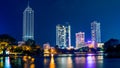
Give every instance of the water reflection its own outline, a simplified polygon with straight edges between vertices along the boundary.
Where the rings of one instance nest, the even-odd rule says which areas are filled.
[[[3,61],[5,61],[4,64],[5,62],[4,67],[7,68],[11,68],[10,60],[9,57],[5,57],[4,56],[5,60],[3,58]]]
[[[35,68],[34,60],[36,59],[30,56],[23,56],[24,66],[24,68]]]
[[[75,66],[73,67],[78,68],[96,68],[96,57],[92,55],[89,55],[87,56],[75,57],[75,64],[74,62]]]
[[[86,68],[96,68],[96,61],[95,56],[89,55],[88,57],[87,55],[86,62]]]
[[[22,57],[23,56],[10,56],[10,60],[11,66],[13,68],[22,68],[24,63],[23,64]]]
[[[50,68],[55,68],[54,56],[52,56],[50,62]]]
[[[44,64],[47,64],[48,62],[46,58],[44,58]]]
[[[33,62],[30,66],[30,68],[35,68],[35,64]]]
[[[22,56],[24,57],[20,56],[11,56],[9,57],[0,57],[0,68],[35,68],[34,59],[35,61],[35,59],[29,56]],[[23,60],[22,61],[22,59],[23,59]]]
[[[3,57],[0,57],[0,68],[3,68]]]
[[[97,56],[97,60],[98,62],[103,64],[103,56]]]
[[[85,68],[84,65],[86,62],[86,61],[85,57],[75,57],[74,60],[75,58],[74,67],[75,68]]]
[[[9,57],[0,57],[0,68],[11,68],[10,59]]]
[[[67,68],[72,68],[73,67],[72,63],[73,65],[72,57],[68,57],[67,60]]]
[[[85,59],[85,57],[75,57],[75,63],[77,64],[81,64],[86,62]]]
[[[72,57],[68,56],[69,57],[58,57],[55,59],[57,67],[58,68],[73,68],[74,61],[73,63]]]
[[[14,57],[16,56],[8,57],[0,57],[0,68],[108,68],[111,66],[108,66],[113,64],[115,67],[115,65],[120,66],[116,64],[120,63],[120,58],[119,60],[115,59],[105,59],[105,57],[103,62],[103,56],[99,56],[89,55],[87,56],[82,56],[76,57],[70,56],[56,57],[52,56],[54,57],[36,57],[34,58],[30,56],[23,56],[19,57],[21,56]]]

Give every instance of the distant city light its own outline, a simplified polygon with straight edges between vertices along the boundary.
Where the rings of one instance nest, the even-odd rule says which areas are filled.
[[[88,41],[88,43],[91,43],[91,41]]]

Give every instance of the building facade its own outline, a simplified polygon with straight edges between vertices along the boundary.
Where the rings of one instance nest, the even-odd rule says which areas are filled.
[[[34,40],[34,10],[31,10],[33,9],[29,6],[29,2],[28,1],[28,5],[26,9],[24,10],[23,15],[23,41],[28,41],[26,40],[30,39]]]
[[[57,25],[56,28],[56,46],[57,44],[59,48],[62,48],[71,47],[71,29],[70,25],[65,26],[63,25]]]
[[[94,46],[94,48],[97,48],[97,43],[101,43],[101,34],[100,23],[96,21],[93,21],[91,24],[91,31],[92,39],[92,43]]]
[[[76,33],[76,48],[80,48],[85,46],[85,32],[80,32]]]

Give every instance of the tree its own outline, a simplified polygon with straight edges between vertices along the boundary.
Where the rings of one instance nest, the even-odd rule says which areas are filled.
[[[0,37],[0,42],[8,42],[10,44],[14,44],[16,41],[16,39],[11,36],[7,34],[1,34]]]
[[[120,43],[119,40],[115,39],[112,39],[108,40],[106,43],[105,41],[103,48],[104,46],[104,51],[107,52],[109,52],[114,51],[118,44]]]
[[[104,51],[107,55],[104,57],[112,57],[110,58],[115,57],[120,57],[120,45],[119,40],[115,39],[112,39],[108,40],[106,43],[105,41],[104,47]]]
[[[29,39],[26,41],[26,45],[35,46],[35,41],[31,39]]]

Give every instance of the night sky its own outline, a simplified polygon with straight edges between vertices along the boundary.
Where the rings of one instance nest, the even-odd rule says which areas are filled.
[[[101,28],[102,42],[104,42],[111,38],[113,38],[120,39],[120,0],[30,0],[30,5],[33,10],[34,10],[35,14],[35,39],[37,43],[41,45],[44,43],[48,42],[52,45],[55,45],[56,27],[57,24],[63,24],[63,25],[67,23],[68,21],[71,26],[72,38],[72,45],[75,45],[75,33],[78,32],[82,31],[86,33],[86,41],[91,39],[90,23],[94,21],[95,20],[99,22],[101,22]],[[24,10],[27,6],[27,0],[1,0],[0,3],[0,34],[8,34],[12,36],[18,40],[16,41],[21,41],[22,39],[22,35],[23,13]]]

